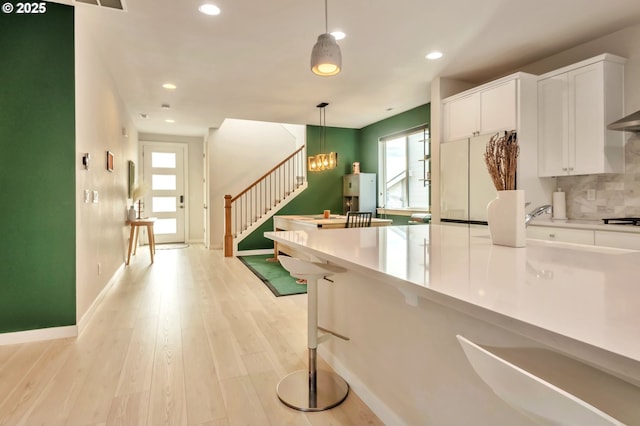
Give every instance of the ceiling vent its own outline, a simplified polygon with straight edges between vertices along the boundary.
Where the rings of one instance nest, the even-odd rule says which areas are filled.
[[[124,11],[126,11],[126,7],[123,0],[75,0],[76,3],[81,3],[94,5],[102,7]]]

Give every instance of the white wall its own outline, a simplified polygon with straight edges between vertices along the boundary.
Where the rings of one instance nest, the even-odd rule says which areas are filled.
[[[150,134],[142,133],[139,136],[139,142],[158,142],[184,144],[188,146],[187,172],[188,188],[188,192],[186,196],[188,207],[188,232],[186,235],[187,242],[194,243],[204,243],[204,219],[203,215],[204,197],[204,184],[203,180],[204,174],[204,164],[203,160],[204,150],[204,138],[200,137]],[[138,158],[138,164],[142,165],[142,158]],[[142,167],[138,167],[137,171],[142,174]],[[139,179],[143,178],[139,175]]]
[[[127,205],[128,160],[137,160],[137,133],[129,119],[127,112],[116,90],[115,85],[92,41],[90,30],[91,25],[85,14],[85,8],[77,7],[75,11],[76,99],[76,290],[77,319],[79,323],[95,300],[124,262],[129,228],[125,225]],[[99,203],[84,203],[84,190],[98,191]],[[114,172],[106,171],[106,151],[112,151],[115,157]],[[81,159],[84,152],[91,154],[90,168],[86,170],[82,167]]]
[[[220,128],[210,130],[208,140],[209,182],[210,248],[217,249],[222,248],[224,232],[224,196],[228,194],[234,196],[258,179],[278,163],[305,143],[305,126],[232,119],[226,119]]]

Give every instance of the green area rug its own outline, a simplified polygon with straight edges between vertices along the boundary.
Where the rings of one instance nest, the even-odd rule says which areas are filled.
[[[296,278],[292,277],[289,272],[284,269],[279,262],[266,261],[273,258],[273,254],[262,255],[240,256],[237,258],[244,263],[255,275],[263,281],[276,297],[298,294],[306,294],[306,285],[296,284]]]

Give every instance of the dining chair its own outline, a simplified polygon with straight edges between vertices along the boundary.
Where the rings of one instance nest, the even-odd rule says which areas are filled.
[[[372,220],[372,212],[359,212],[347,211],[347,218],[345,227],[347,228],[366,227],[370,227]]]

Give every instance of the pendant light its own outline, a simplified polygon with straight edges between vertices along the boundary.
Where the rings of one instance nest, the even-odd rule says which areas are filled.
[[[339,45],[337,44],[334,36],[328,32],[328,15],[327,0],[325,0],[325,33],[318,36],[318,39],[312,50],[311,59],[310,63],[312,72],[320,76],[330,76],[338,74],[341,70],[341,53]]]
[[[320,121],[321,135],[320,139],[321,153],[314,156],[308,156],[308,171],[321,171],[333,169],[337,167],[337,153],[333,152],[325,153],[326,133],[326,113],[325,108],[329,103],[323,102],[317,105],[320,112]]]

